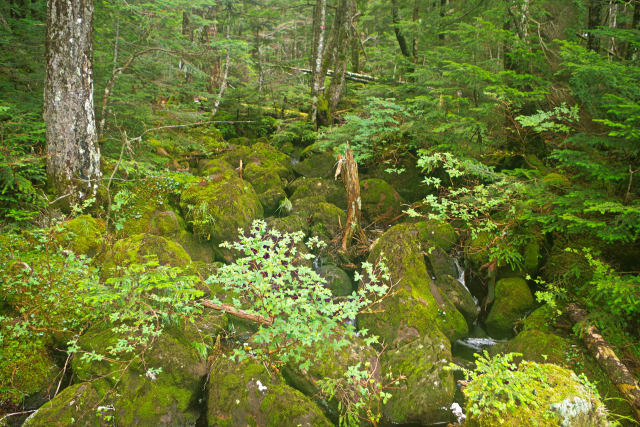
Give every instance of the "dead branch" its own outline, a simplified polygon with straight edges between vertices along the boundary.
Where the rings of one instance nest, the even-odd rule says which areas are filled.
[[[273,320],[260,315],[254,314],[241,309],[238,309],[230,305],[226,304],[217,304],[210,300],[201,300],[199,301],[203,306],[217,310],[223,311],[232,315],[248,320],[268,326],[270,326],[273,324]]]

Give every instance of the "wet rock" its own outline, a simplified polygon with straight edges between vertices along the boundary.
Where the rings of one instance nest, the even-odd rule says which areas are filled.
[[[505,337],[512,336],[515,323],[533,308],[534,300],[531,292],[525,280],[520,278],[506,278],[498,281],[495,286],[495,298],[486,321],[487,330],[490,335],[497,337]]]
[[[329,177],[333,174],[336,161],[332,153],[311,153],[303,160],[293,166],[293,169],[297,174],[308,178],[315,177],[325,178]]]
[[[479,308],[467,288],[455,278],[449,275],[445,275],[436,280],[436,284],[441,292],[446,296],[463,315],[467,321],[468,325],[472,325],[478,316]]]
[[[290,198],[292,201],[312,196],[322,196],[328,202],[334,204],[342,209],[346,209],[347,205],[346,192],[341,181],[334,180],[330,178],[312,178],[300,177],[289,184],[287,188],[292,194]]]

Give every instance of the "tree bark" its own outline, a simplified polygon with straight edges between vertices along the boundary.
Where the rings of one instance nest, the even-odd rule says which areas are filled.
[[[44,96],[44,120],[46,124],[47,172],[51,184],[62,194],[69,193],[76,201],[95,193],[101,175],[100,168],[100,153],[97,141],[93,94],[92,55],[93,44],[92,34],[93,0],[47,0],[46,78]]]
[[[604,339],[595,326],[590,325],[586,322],[587,316],[587,312],[575,304],[568,304],[566,311],[572,322],[578,325],[581,337],[586,346],[630,405],[637,420],[640,421],[640,389],[636,380],[627,367],[622,363],[613,350]]]
[[[588,10],[588,30],[596,29],[596,28],[601,25],[602,1],[604,0],[590,0],[590,4]],[[587,41],[587,49],[598,52],[600,47],[600,42],[599,37],[591,32],[589,31]]]
[[[356,17],[356,5],[354,0],[341,0],[336,14],[338,27],[336,29],[336,35],[334,73],[329,86],[327,97],[329,105],[329,117],[331,117],[336,110],[343,93],[348,60],[348,52],[353,32],[353,21]]]
[[[397,0],[392,0],[392,20],[394,28],[394,32],[400,48],[402,55],[408,58],[411,58],[411,54],[406,40],[400,28],[399,9]]]
[[[354,233],[359,227],[361,216],[361,202],[360,187],[357,164],[354,159],[353,152],[347,143],[344,156],[339,156],[338,165],[335,176],[335,178],[341,175],[345,188],[347,196],[347,217],[342,239],[341,246],[342,250],[346,252]]]
[[[311,67],[313,71],[312,75],[311,90],[312,109],[311,114],[311,119],[313,123],[317,123],[318,105],[318,99],[321,86],[325,76],[322,72],[322,64],[323,58],[326,27],[326,0],[317,0],[315,6],[313,24],[312,57],[312,62]]]

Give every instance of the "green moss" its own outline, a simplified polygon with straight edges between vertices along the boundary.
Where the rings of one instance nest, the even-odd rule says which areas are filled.
[[[106,256],[103,262],[101,274],[101,278],[105,279],[109,277],[113,277],[117,272],[117,267],[123,268],[132,264],[143,264],[152,260],[156,260],[161,265],[176,266],[183,267],[191,263],[191,258],[181,245],[177,243],[160,236],[145,234],[139,234],[117,241],[110,252]]]
[[[198,240],[193,234],[186,230],[186,225],[182,217],[172,210],[167,211],[155,211],[151,219],[150,233],[164,237],[180,244],[194,261],[202,261],[208,263],[212,262],[214,258],[212,249]]]
[[[288,185],[288,189],[292,194],[290,199],[295,200],[313,196],[322,196],[328,202],[334,204],[342,209],[346,209],[347,200],[346,199],[346,192],[341,182],[326,178],[315,178],[299,177]]]
[[[81,254],[93,257],[101,251],[103,244],[103,238],[105,234],[105,226],[104,221],[96,219],[88,215],[81,215],[62,224],[60,232],[56,232],[55,239],[61,246],[71,250],[76,254]]]
[[[311,153],[303,160],[293,166],[293,170],[299,175],[310,178],[311,177],[316,177],[325,178],[331,176],[336,162],[332,153]]]
[[[267,219],[267,223],[269,228],[273,228],[277,230],[282,233],[292,233],[300,231],[307,232],[309,225],[306,219],[299,215],[291,215],[284,217],[280,217],[274,218],[274,217]]]
[[[105,380],[100,380],[95,382],[82,383],[73,385],[63,390],[53,399],[37,410],[34,414],[29,417],[23,425],[28,427],[69,426],[93,426],[98,427],[102,425],[101,418],[95,408],[99,405],[107,406],[109,402],[104,400],[105,392],[109,387]],[[112,411],[108,411],[104,415],[113,415]]]
[[[212,242],[217,251],[219,243],[235,239],[238,228],[248,228],[253,220],[259,218],[263,215],[263,208],[251,184],[231,174],[212,176],[191,185],[183,191],[180,203],[187,220],[192,226],[195,234],[201,238]],[[228,254],[219,252],[224,259],[228,259]]]
[[[326,426],[331,425],[318,408],[307,398],[295,390],[283,383],[281,377],[268,373],[262,364],[251,362],[236,363],[225,357],[218,357],[213,365],[209,376],[207,421],[209,426],[236,426],[257,425],[261,426],[300,425],[319,425]]]
[[[361,188],[361,207],[363,216],[370,221],[382,221],[392,219],[401,213],[402,209],[401,205],[403,201],[400,195],[384,180],[376,178],[362,180],[360,184]]]
[[[563,175],[556,173],[550,173],[543,177],[542,182],[545,186],[563,188],[568,188],[571,184],[567,177]]]
[[[451,301],[458,311],[460,311],[467,321],[468,325],[472,325],[478,316],[478,308],[472,296],[466,288],[455,278],[449,275],[445,275],[436,280],[436,284],[441,292]]]
[[[213,159],[205,159],[200,161],[198,171],[199,175],[206,176],[219,174],[234,173],[234,167],[224,160],[219,158],[215,158]]]
[[[506,278],[498,281],[495,286],[495,299],[492,306],[486,321],[487,331],[493,336],[499,336],[501,337],[513,335],[513,329],[516,322],[529,310],[533,307],[534,302],[532,294],[525,280],[520,278]]]
[[[384,162],[371,165],[368,169],[367,178],[378,178],[382,179],[391,185],[400,195],[405,201],[412,202],[423,199],[429,192],[429,188],[422,183],[424,175],[416,165],[415,159],[405,157],[400,158],[393,162]],[[389,169],[402,169],[403,173],[385,172]]]
[[[243,146],[237,146],[233,147],[227,152],[223,154],[221,158],[225,160],[234,167],[239,167],[241,160],[245,171],[250,166],[259,167],[259,171],[273,173],[285,179],[292,177],[292,173],[289,156],[279,151],[269,144],[264,142],[258,142],[249,147]],[[249,178],[256,179],[259,177],[258,170],[249,171]]]
[[[334,296],[346,296],[351,295],[354,289],[352,282],[348,275],[345,271],[334,265],[326,265],[319,268],[317,272],[326,282],[328,287]]]
[[[274,188],[282,188],[283,180],[277,172],[255,163],[250,163],[243,169],[243,178],[252,184],[257,193],[262,193]]]
[[[429,269],[433,276],[437,278],[443,277],[448,275],[457,277],[458,273],[456,265],[453,259],[449,254],[439,247],[429,248],[426,255],[429,261],[430,267]]]
[[[491,235],[487,232],[480,232],[477,237],[469,241],[466,246],[465,249],[466,258],[470,261],[474,269],[478,270],[489,262],[490,258],[489,250],[488,249],[492,241]]]
[[[448,253],[453,249],[458,240],[458,236],[451,224],[433,220],[431,221],[422,221],[415,224],[415,226],[420,232],[420,238],[425,242],[429,242],[430,246],[438,247]]]
[[[284,190],[280,187],[274,187],[269,189],[264,192],[258,194],[259,200],[264,209],[264,214],[273,214],[277,212],[280,207],[280,202],[286,198],[286,194]]]
[[[530,363],[520,365],[519,370],[524,375],[530,377],[527,387],[535,392],[535,405],[516,405],[512,408],[506,408],[500,411],[494,407],[475,416],[467,409],[467,426],[522,425],[594,427],[608,425],[606,418],[606,411],[600,400],[584,385],[580,382],[573,372],[556,365]],[[483,396],[485,392],[475,389],[473,380],[464,393],[468,395]],[[478,377],[480,384],[485,384],[483,377],[492,374],[488,373]]]
[[[468,331],[467,323],[462,315],[445,296],[439,295],[446,306],[440,308],[430,286],[431,279],[426,269],[423,252],[429,243],[424,240],[424,236],[433,236],[425,232],[426,224],[400,224],[391,228],[381,236],[371,252],[367,261],[376,263],[383,253],[391,276],[391,283],[397,283],[394,289],[395,293],[382,301],[376,313],[359,315],[360,325],[383,339],[386,344],[399,345],[430,333],[434,324],[448,337],[454,340],[466,335]]]
[[[426,421],[433,424],[448,421],[449,417],[448,409],[453,401],[455,389],[454,380],[452,371],[444,369],[451,360],[450,344],[446,337],[437,329],[433,329],[430,334],[398,348],[391,349],[383,354],[382,367],[382,375],[389,373],[395,377],[402,375],[406,377],[392,393],[392,397],[384,407],[383,412],[387,420],[394,424],[419,423]]]
[[[344,211],[331,203],[325,202],[321,202],[309,207],[312,211],[311,219],[312,227],[318,232],[323,234],[325,233],[332,237],[340,233],[344,224],[346,224],[346,215]]]

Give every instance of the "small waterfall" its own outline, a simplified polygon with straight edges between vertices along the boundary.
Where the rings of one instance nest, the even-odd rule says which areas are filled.
[[[473,295],[469,289],[466,284],[465,277],[465,270],[461,266],[458,258],[454,257],[453,259],[458,272],[458,276],[457,278],[458,282],[462,284],[464,287],[471,295],[472,297],[479,312],[480,308],[478,299]]]

